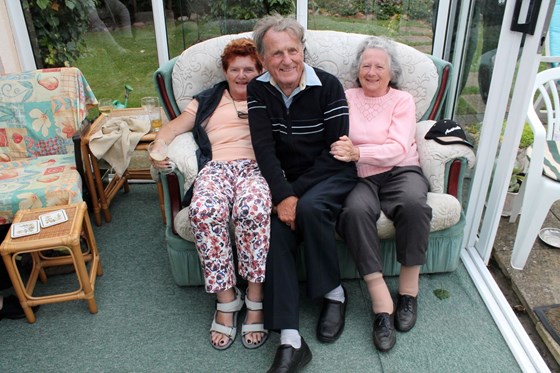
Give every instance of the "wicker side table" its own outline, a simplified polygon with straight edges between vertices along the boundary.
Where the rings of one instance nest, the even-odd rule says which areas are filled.
[[[120,189],[123,188],[126,194],[129,190],[128,180],[133,179],[148,180],[152,180],[151,174],[149,169],[127,169],[125,173],[122,177],[115,175],[111,181],[106,185],[103,184],[103,179],[97,159],[91,151],[89,144],[91,136],[101,130],[103,126],[108,119],[107,116],[100,115],[86,131],[81,139],[81,151],[85,166],[84,172],[87,185],[91,195],[92,203],[92,207],[95,223],[98,227],[102,225],[102,213],[106,222],[110,222],[112,218],[109,208],[112,201]],[[112,118],[121,117],[140,116],[145,115],[145,111],[141,108],[114,109],[109,116]],[[149,132],[142,137],[134,150],[139,150],[147,152],[148,144],[155,139],[156,132]],[[165,213],[162,187],[161,182],[157,182],[157,187],[163,223],[165,224]],[[161,108],[163,125],[168,124],[168,119]]]
[[[103,275],[97,247],[89,217],[87,213],[87,206],[85,202],[73,205],[57,206],[31,210],[21,210],[16,213],[13,223],[23,222],[38,219],[39,215],[64,208],[68,218],[66,222],[41,229],[39,233],[32,235],[16,238],[12,238],[9,234],[0,246],[0,252],[15,291],[29,323],[33,323],[37,320],[31,307],[36,305],[75,300],[86,300],[91,313],[97,313],[97,306],[94,296],[95,277]],[[42,296],[34,296],[33,292],[38,278],[43,284],[48,280],[44,268],[64,265],[73,264],[79,286],[77,290],[67,293]],[[33,265],[32,270],[25,285],[16,265],[16,257],[27,253],[31,254]],[[65,248],[69,255],[50,257],[44,255],[45,250]],[[84,239],[88,249],[84,254],[81,249],[81,239]],[[85,265],[91,261],[89,273]]]

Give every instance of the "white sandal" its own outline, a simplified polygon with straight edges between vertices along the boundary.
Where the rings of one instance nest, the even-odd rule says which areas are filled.
[[[242,334],[242,343],[245,348],[250,349],[255,349],[263,345],[266,341],[268,337],[268,330],[264,329],[264,323],[252,324],[246,324],[244,321],[241,328]],[[263,306],[262,302],[255,302],[250,300],[246,296],[245,303],[248,311],[263,311]],[[248,343],[245,338],[245,336],[250,333],[263,333],[262,339],[257,343]]]
[[[212,342],[212,337],[210,340],[212,347],[218,350],[224,350],[230,347],[234,341],[236,336],[237,328],[237,317],[238,313],[243,307],[244,303],[242,298],[241,293],[237,287],[234,287],[235,292],[236,296],[235,300],[227,303],[222,303],[216,302],[216,309],[210,331],[210,335],[213,332],[217,332],[229,338],[229,340],[224,346],[216,345]],[[218,311],[225,313],[233,313],[233,326],[227,326],[220,324],[216,322],[216,316]]]

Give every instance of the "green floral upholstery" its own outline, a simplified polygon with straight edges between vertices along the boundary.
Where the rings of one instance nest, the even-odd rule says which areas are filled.
[[[94,95],[82,73],[76,68],[53,68],[0,76],[0,224],[11,223],[14,213],[23,208],[36,208],[77,202],[82,200],[82,182],[76,167],[73,136],[80,131],[82,123],[87,114],[87,107],[97,103]]]

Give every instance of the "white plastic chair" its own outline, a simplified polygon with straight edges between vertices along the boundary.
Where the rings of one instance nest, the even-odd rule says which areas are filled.
[[[537,74],[533,92],[533,99],[538,98],[528,107],[527,120],[534,133],[534,141],[527,154],[530,159],[528,171],[519,193],[514,202],[509,222],[514,222],[521,211],[521,216],[512,253],[511,266],[516,269],[523,269],[542,225],[553,203],[560,199],[560,167],[558,167],[560,144],[560,103],[557,83],[560,79],[560,67],[545,70]],[[538,105],[540,115],[547,118],[544,125],[535,107],[536,101],[541,101]]]

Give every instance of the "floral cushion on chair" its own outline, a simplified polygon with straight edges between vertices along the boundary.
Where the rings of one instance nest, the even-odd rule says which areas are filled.
[[[87,114],[87,106],[97,104],[96,99],[89,85],[79,69],[71,67],[47,69],[3,75],[0,76],[0,224],[10,223],[18,210],[73,203],[82,200],[82,182],[76,167],[74,151],[73,135],[81,129],[82,122]]]
[[[0,76],[0,161],[10,161],[30,157],[35,157],[47,155],[73,153],[72,137],[80,127],[87,113],[86,105],[96,103],[95,97],[83,75],[77,68],[53,68]]]
[[[6,224],[11,222],[16,212],[21,209],[30,209],[75,203],[82,201],[82,182],[79,174],[76,169],[74,154],[63,154],[9,162],[0,162],[0,224]]]

